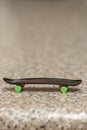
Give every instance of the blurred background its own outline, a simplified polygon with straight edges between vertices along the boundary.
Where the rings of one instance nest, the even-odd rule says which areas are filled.
[[[59,77],[57,76],[65,77],[73,75],[76,77],[80,77],[78,73],[83,73],[83,68],[86,68],[87,58],[87,1],[85,0],[45,0],[46,1],[40,0],[4,0],[0,0],[0,69],[0,74],[3,76],[24,77],[31,76],[29,77],[36,76],[46,76]]]

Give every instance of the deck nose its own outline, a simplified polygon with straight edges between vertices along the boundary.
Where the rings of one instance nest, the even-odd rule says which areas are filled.
[[[9,79],[7,78],[3,78],[4,81],[8,83],[9,83]]]

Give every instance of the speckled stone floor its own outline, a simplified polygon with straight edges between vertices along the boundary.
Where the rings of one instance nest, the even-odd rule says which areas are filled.
[[[1,0],[0,3],[0,130],[36,130],[87,130],[87,0],[68,0],[48,1],[44,1],[40,0],[36,1],[21,0],[19,1]],[[13,85],[7,84],[3,81],[3,77],[11,78],[40,77],[56,77],[64,78],[79,79],[79,78],[83,80],[82,84],[76,87],[70,87],[69,92],[65,94],[61,94],[59,90],[58,86],[52,85],[26,85],[23,92],[19,93],[15,93]]]

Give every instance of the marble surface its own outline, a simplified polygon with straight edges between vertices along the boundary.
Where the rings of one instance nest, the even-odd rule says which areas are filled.
[[[3,1],[1,0],[0,3],[0,130],[15,130],[13,129],[20,130],[87,130],[87,4],[86,0],[68,0],[48,1],[44,1],[40,0],[36,1],[20,0],[17,1],[13,0]],[[14,90],[15,86],[7,84],[3,81],[3,77],[12,78],[24,78],[31,77],[29,78],[38,77],[47,77],[79,79],[83,80],[82,84],[76,87],[70,87],[68,93],[64,94],[60,93],[58,86],[54,85],[26,85],[24,89],[21,93],[16,93]]]

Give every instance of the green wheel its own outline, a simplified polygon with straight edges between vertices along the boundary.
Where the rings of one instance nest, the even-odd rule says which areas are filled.
[[[68,86],[62,86],[61,88],[61,92],[64,93],[66,93],[68,90]]]
[[[18,85],[15,87],[15,91],[17,92],[21,92],[22,91],[22,87]]]

